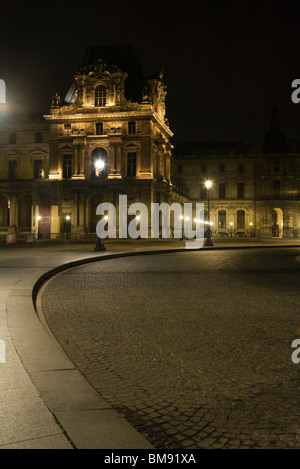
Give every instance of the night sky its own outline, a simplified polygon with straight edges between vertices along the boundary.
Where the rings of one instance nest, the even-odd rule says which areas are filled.
[[[269,125],[271,107],[276,104],[279,110],[281,128],[288,137],[300,138],[300,104],[293,104],[291,100],[291,83],[296,78],[300,78],[300,9],[299,2],[227,1],[128,0],[78,1],[55,2],[0,2],[1,27],[0,32],[0,77],[6,81],[8,106],[12,109],[17,109],[48,112],[51,97],[57,92],[64,97],[82,60],[85,47],[91,45],[132,44],[143,62],[145,75],[153,74],[163,67],[168,90],[167,101],[167,116],[174,134],[173,143],[181,141],[234,140],[243,140],[256,146],[263,144],[263,137]]]

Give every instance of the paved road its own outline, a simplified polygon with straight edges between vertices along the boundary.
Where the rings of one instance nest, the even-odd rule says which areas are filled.
[[[300,448],[300,366],[291,362],[292,343],[300,326],[299,304],[300,266],[300,249],[273,249],[173,253],[111,260],[76,268],[58,276],[48,284],[42,299],[42,307],[50,328],[71,359],[103,397],[157,448]]]

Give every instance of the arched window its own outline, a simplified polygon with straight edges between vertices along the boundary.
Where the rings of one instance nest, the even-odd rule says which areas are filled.
[[[96,107],[105,106],[106,104],[106,89],[104,85],[98,85],[95,89],[95,105]]]
[[[226,211],[224,210],[220,210],[218,213],[218,228],[226,228]]]
[[[238,210],[237,213],[237,228],[245,228],[245,211],[243,210]]]

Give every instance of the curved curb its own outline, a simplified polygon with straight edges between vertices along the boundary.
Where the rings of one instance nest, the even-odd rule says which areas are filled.
[[[83,265],[100,261],[121,258],[138,256],[143,255],[165,254],[183,252],[189,252],[231,250],[254,249],[266,249],[273,248],[277,249],[282,248],[300,248],[300,244],[296,245],[275,245],[241,246],[220,246],[204,247],[197,249],[175,248],[157,250],[157,249],[145,251],[126,252],[113,254],[104,254],[101,256],[97,256],[90,258],[86,258],[64,264],[52,269],[41,276],[35,283],[32,292],[32,298],[34,307],[36,311],[36,301],[38,293],[44,283],[56,275],[70,269]]]
[[[2,404],[4,419],[3,437],[0,442],[1,447],[22,448],[36,448],[61,449],[70,446],[62,429],[66,428],[73,447],[92,449],[120,449],[149,448],[148,442],[114,411],[87,382],[44,327],[34,306],[40,299],[38,295],[42,286],[56,274],[81,265],[102,260],[153,254],[165,254],[195,251],[196,249],[187,249],[183,247],[149,246],[139,246],[139,250],[131,251],[132,246],[118,246],[119,252],[97,254],[85,249],[81,250],[48,249],[39,251],[32,255],[25,249],[26,254],[16,258],[9,249],[3,257],[2,287],[3,297],[0,302],[0,313],[2,338],[7,339],[8,366],[0,369],[7,384],[2,393]],[[299,245],[257,245],[243,246],[222,246],[204,247],[196,250],[220,250],[277,247],[290,247],[299,248]]]

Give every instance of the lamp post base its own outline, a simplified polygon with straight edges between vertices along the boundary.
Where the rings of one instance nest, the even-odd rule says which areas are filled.
[[[106,249],[102,240],[103,239],[98,238],[97,243],[94,249],[94,253],[96,251],[106,251]]]
[[[205,246],[213,246],[213,242],[212,242],[211,238],[207,238],[206,243],[205,241]]]

